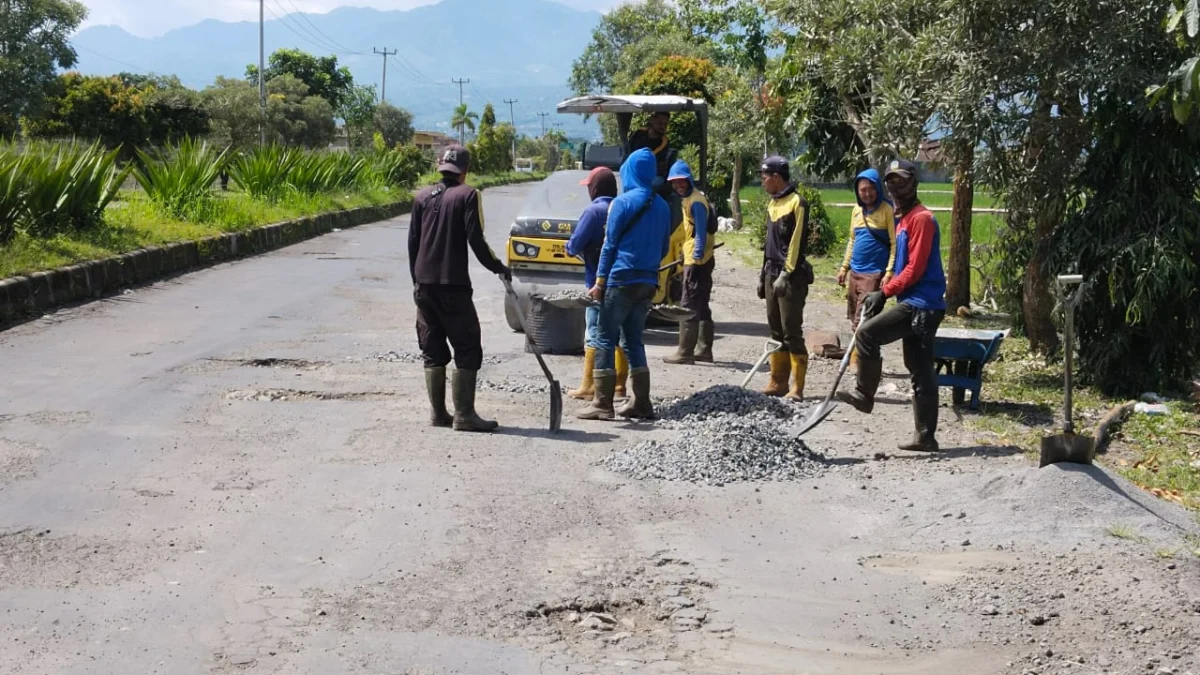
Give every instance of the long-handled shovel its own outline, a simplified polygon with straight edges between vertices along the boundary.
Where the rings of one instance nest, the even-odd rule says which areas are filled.
[[[851,341],[850,348],[846,350],[840,364],[839,370],[829,393],[820,405],[812,410],[797,433],[798,437],[811,430],[823,421],[837,406],[837,402],[833,400],[843,375],[847,369],[851,356],[856,346],[857,333],[866,321],[864,306],[860,311],[860,319],[858,327],[854,332]]]
[[[741,388],[746,388],[770,355],[778,351],[782,347],[782,343],[774,340],[769,339],[765,342],[762,355],[754,365],[741,383]]]
[[[1042,438],[1040,450],[1040,467],[1061,462],[1084,464],[1092,464],[1095,454],[1094,439],[1090,436],[1078,436],[1074,432],[1072,397],[1073,393],[1073,372],[1074,310],[1081,296],[1083,277],[1079,275],[1059,275],[1057,279],[1063,298],[1063,303],[1066,315],[1064,352],[1065,358],[1064,378],[1065,382],[1064,421],[1063,433]],[[1067,295],[1065,287],[1071,285],[1079,286],[1072,294]]]
[[[533,341],[526,328],[525,313],[521,306],[520,300],[509,280],[503,279],[506,292],[512,299],[517,309],[517,314],[522,330],[533,345],[534,354],[550,386],[550,417],[549,430],[557,433],[561,428],[563,407],[562,390],[560,384],[555,378],[545,362],[540,349]]]

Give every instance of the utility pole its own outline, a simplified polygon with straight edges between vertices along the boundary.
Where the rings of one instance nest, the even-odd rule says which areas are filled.
[[[452,83],[458,85],[460,92],[460,101],[459,106],[463,106],[463,85],[471,82],[469,78],[465,79],[461,78],[452,78]],[[460,146],[465,143],[465,123],[459,123]]]
[[[516,170],[517,149],[516,137],[515,116],[513,105],[519,101],[516,99],[503,99],[504,102],[510,106],[510,122],[513,128],[512,147],[512,151],[513,169]]]
[[[266,104],[265,81],[265,52],[264,39],[265,33],[264,8],[265,0],[260,0],[260,31],[258,85],[259,83],[260,111],[259,125],[260,135],[260,145],[265,147],[266,141]]]
[[[387,58],[388,56],[397,54],[397,50],[394,49],[389,52],[385,46],[381,51],[377,48],[372,48],[375,54],[383,56],[383,67],[380,100],[380,104],[386,101],[386,86]]]
[[[543,137],[546,135],[546,119],[550,113],[540,112],[536,114],[541,118]]]

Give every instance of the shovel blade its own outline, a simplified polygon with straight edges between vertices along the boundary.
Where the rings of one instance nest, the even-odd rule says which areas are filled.
[[[1089,465],[1093,463],[1095,452],[1094,439],[1089,436],[1080,436],[1075,434],[1065,433],[1042,438],[1040,452],[1040,464],[1039,468],[1058,463],[1072,463]]]
[[[663,306],[651,308],[650,314],[663,321],[669,322],[682,323],[692,320],[695,316],[695,312],[681,307]]]
[[[550,431],[556,433],[561,430],[563,407],[563,402],[562,389],[560,384],[556,379],[551,383],[550,394]]]
[[[797,433],[797,437],[801,436],[817,426],[837,407],[837,402],[830,400],[823,402],[811,411],[809,415]]]

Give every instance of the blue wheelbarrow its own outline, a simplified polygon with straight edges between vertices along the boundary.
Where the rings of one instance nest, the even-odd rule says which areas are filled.
[[[979,410],[984,366],[998,355],[1002,343],[1009,331],[943,328],[938,330],[934,342],[934,355],[939,387],[952,387],[952,400],[955,405],[963,405],[967,392],[971,392],[970,410]]]

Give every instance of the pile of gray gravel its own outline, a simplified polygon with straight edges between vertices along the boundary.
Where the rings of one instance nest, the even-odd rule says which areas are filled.
[[[777,424],[781,420],[787,420],[795,416],[801,405],[791,403],[783,399],[766,396],[756,391],[733,385],[717,385],[683,398],[666,399],[657,403],[656,411],[664,427],[671,428],[681,428],[680,422],[692,422],[725,415],[753,418],[767,424]]]
[[[719,486],[730,483],[753,481],[787,481],[816,476],[824,472],[825,457],[811,451],[802,441],[785,431],[781,422],[764,420],[761,413],[749,416],[731,413],[712,414],[705,418],[695,417],[688,423],[679,427],[680,433],[671,439],[646,441],[629,448],[615,452],[602,461],[602,465],[613,471],[639,479],[654,479],[691,482]]]

